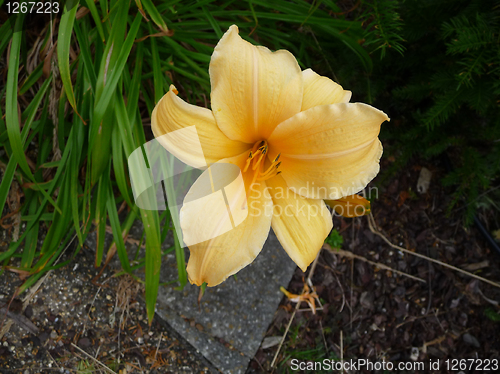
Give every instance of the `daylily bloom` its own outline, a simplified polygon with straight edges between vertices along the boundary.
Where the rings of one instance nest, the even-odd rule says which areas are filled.
[[[248,215],[244,221],[233,229],[209,240],[189,246],[190,254],[187,270],[191,282],[200,285],[215,286],[253,261],[261,250],[271,227],[291,259],[304,271],[314,259],[332,228],[332,218],[323,200],[336,200],[359,192],[378,174],[382,147],[378,137],[381,124],[389,119],[386,114],[366,104],[349,102],[351,93],[328,78],[320,76],[310,69],[302,71],[293,55],[285,50],[273,52],[264,47],[253,45],[239,37],[237,26],[232,25],[216,46],[210,62],[211,96],[211,110],[189,104],[178,97],[176,88],[171,86],[169,92],[159,101],[152,114],[152,130],[156,137],[194,125],[204,154],[190,153],[191,145],[189,138],[162,145],[188,165],[230,163],[240,167],[245,186]],[[183,235],[195,243],[197,237],[211,217],[199,217],[199,212],[193,204],[182,207],[180,219]]]

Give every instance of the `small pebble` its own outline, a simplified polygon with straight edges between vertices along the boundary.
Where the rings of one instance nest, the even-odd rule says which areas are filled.
[[[82,348],[86,348],[90,346],[91,344],[91,343],[90,339],[86,338],[81,338],[78,342],[78,346],[80,346]]]
[[[26,308],[24,313],[27,318],[30,319],[33,317],[33,307],[30,305],[29,304]]]

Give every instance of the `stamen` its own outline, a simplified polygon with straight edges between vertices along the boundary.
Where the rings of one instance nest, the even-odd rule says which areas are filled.
[[[269,179],[277,175],[278,174],[271,174],[269,175],[260,177],[255,180],[259,181],[264,181]]]
[[[262,141],[255,144],[250,152],[243,171],[244,172],[248,171],[251,164],[252,165],[253,175],[251,186],[257,181],[263,181],[271,178],[281,173],[278,169],[282,163],[278,161],[281,154],[277,155],[274,160],[268,168],[264,172],[264,162],[269,149],[268,145],[266,141]]]
[[[253,173],[255,174],[254,175],[251,183],[250,186],[254,186],[252,185],[258,180],[259,172],[257,171]]]
[[[281,171],[277,171],[277,169],[274,169],[273,171],[264,175],[264,174],[257,178],[257,181],[264,181],[269,179],[277,175],[281,174]]]
[[[254,164],[253,165],[252,170],[256,170],[260,164],[262,160],[265,156],[265,154],[266,153],[262,152],[258,160],[254,160]]]
[[[261,177],[264,176],[265,176],[270,173],[275,171],[280,166],[281,162],[276,163],[278,164],[275,163],[271,164],[271,165],[266,171],[262,173]]]
[[[248,169],[251,163],[252,159],[253,158],[249,157],[246,162],[246,164],[244,168],[243,172],[246,172]]]

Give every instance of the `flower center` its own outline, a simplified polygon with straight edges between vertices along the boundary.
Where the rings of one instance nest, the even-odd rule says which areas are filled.
[[[281,173],[278,169],[281,163],[279,162],[280,154],[278,154],[269,167],[264,171],[264,165],[266,157],[268,150],[268,145],[266,141],[259,141],[254,144],[252,149],[249,154],[245,167],[243,171],[245,172],[251,168],[254,174],[251,185],[257,181],[264,181],[273,177]]]

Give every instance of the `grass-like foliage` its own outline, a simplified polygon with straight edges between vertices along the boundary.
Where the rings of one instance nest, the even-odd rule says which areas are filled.
[[[358,42],[365,34],[361,20],[352,19],[332,1],[278,0],[254,0],[247,2],[205,0],[201,1],[112,0],[95,2],[90,0],[60,2],[60,13],[27,17],[23,14],[7,16],[4,1],[0,0],[3,20],[10,17],[0,28],[0,68],[5,74],[0,74],[0,158],[2,169],[0,199],[1,225],[7,229],[10,242],[7,249],[0,253],[1,271],[16,271],[24,281],[18,290],[19,294],[31,286],[48,271],[68,264],[58,260],[63,251],[73,242],[73,257],[78,253],[90,232],[96,232],[95,266],[103,266],[105,252],[108,257],[116,251],[124,271],[130,273],[145,265],[146,303],[150,322],[154,314],[162,256],[161,244],[172,229],[169,212],[145,211],[135,205],[128,176],[127,158],[133,151],[152,138],[149,126],[151,112],[170,84],[175,83],[182,97],[192,104],[209,105],[210,85],[208,67],[213,48],[226,29],[232,24],[239,25],[241,35],[250,41],[276,49],[285,48],[294,53],[303,67],[327,66],[326,53],[332,45],[342,44],[350,57],[366,71],[372,70],[372,61],[367,51]],[[135,219],[141,219],[144,227],[145,257],[127,253],[124,241]],[[176,252],[180,287],[187,283],[183,250],[176,239],[172,250]],[[104,236],[110,226],[115,241],[110,248],[104,248]]]

